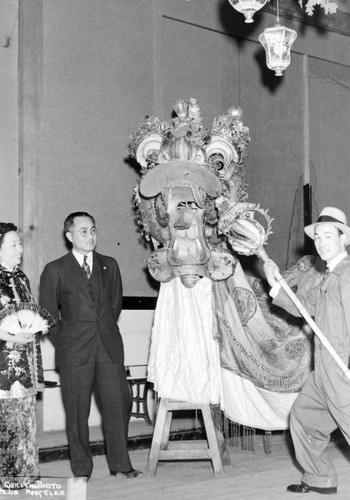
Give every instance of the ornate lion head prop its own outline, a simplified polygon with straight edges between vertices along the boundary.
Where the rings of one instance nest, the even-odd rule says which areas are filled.
[[[200,277],[206,276],[214,280],[226,279],[234,272],[235,258],[227,248],[227,235],[218,226],[223,199],[231,206],[239,202],[245,202],[247,195],[244,173],[243,161],[246,156],[246,147],[250,140],[249,130],[242,122],[242,110],[238,108],[230,108],[226,114],[215,118],[210,130],[204,126],[197,99],[191,98],[188,102],[178,101],[174,108],[176,116],[167,122],[162,122],[156,117],[147,117],[140,123],[136,133],[130,137],[129,153],[141,165],[141,180],[135,188],[134,199],[138,224],[142,227],[141,232],[147,240],[152,240],[155,250],[147,261],[150,273],[157,281],[166,282],[178,276],[186,287],[193,287]],[[216,202],[219,198],[221,209]]]

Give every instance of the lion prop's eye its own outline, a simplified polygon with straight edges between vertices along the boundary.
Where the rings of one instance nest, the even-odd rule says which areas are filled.
[[[185,209],[187,208],[192,210],[196,210],[200,208],[199,207],[196,203],[195,201],[181,201],[183,202],[179,202],[177,206],[177,210],[185,208]]]

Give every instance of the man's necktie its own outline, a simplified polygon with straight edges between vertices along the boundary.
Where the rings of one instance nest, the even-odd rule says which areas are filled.
[[[87,262],[87,255],[84,255],[84,261],[82,265],[82,268],[84,272],[85,272],[88,279],[90,278],[91,274],[91,272],[89,264]]]
[[[322,286],[324,284],[328,277],[330,273],[330,271],[328,267],[327,267],[323,275],[320,285]]]

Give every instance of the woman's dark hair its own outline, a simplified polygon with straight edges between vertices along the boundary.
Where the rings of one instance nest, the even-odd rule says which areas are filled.
[[[5,234],[9,232],[14,231],[16,232],[18,228],[12,223],[10,223],[0,222],[0,247],[2,246]]]

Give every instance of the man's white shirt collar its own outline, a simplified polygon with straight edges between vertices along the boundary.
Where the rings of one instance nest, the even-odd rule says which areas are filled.
[[[345,251],[339,254],[335,257],[328,263],[327,264],[327,268],[332,272],[339,262],[340,262],[348,255],[346,251]]]
[[[72,252],[74,256],[77,260],[80,266],[82,266],[84,261],[84,255],[80,253],[73,249]],[[93,253],[92,251],[87,254],[87,263],[89,266],[92,273],[93,261]]]

